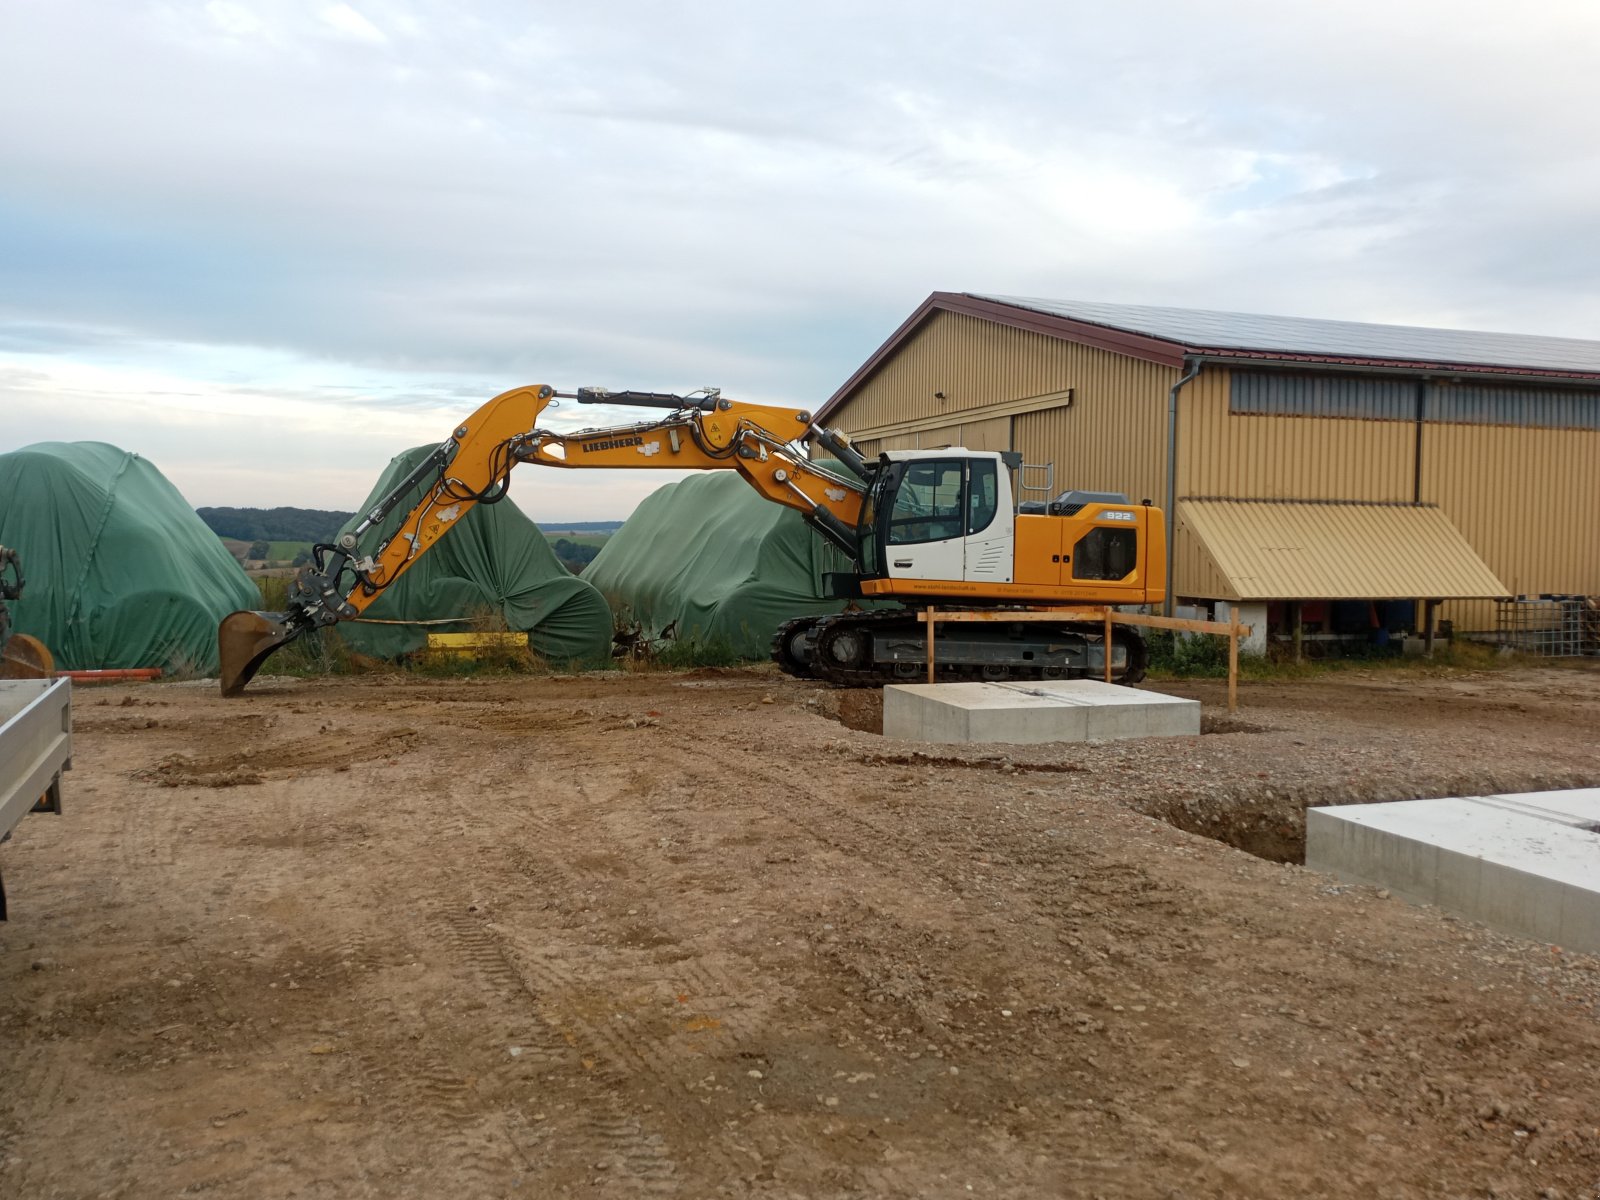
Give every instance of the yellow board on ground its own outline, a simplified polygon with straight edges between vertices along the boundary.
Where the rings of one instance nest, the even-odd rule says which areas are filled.
[[[427,635],[429,651],[455,653],[466,655],[485,650],[500,651],[526,649],[528,645],[527,633],[501,632],[454,633],[431,633]]]

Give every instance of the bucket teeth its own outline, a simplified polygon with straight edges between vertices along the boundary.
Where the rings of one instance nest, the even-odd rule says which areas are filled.
[[[218,632],[221,692],[225,698],[240,695],[262,664],[275,650],[295,637],[299,631],[288,623],[288,614],[243,610],[229,614],[220,622]]]

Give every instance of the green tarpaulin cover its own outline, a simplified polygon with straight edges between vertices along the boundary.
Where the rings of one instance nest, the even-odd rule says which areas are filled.
[[[41,639],[62,669],[116,669],[146,667],[215,673],[218,667],[216,633],[219,620],[233,610],[260,608],[260,593],[227,549],[155,465],[137,455],[102,442],[40,443],[0,455],[0,543],[18,549],[28,579],[23,597],[11,606],[16,630]]]
[[[766,658],[777,626],[794,617],[840,611],[846,602],[823,598],[822,573],[851,570],[848,559],[809,527],[798,512],[764,499],[735,473],[700,474],[665,486],[650,494],[586,569],[583,576],[601,591],[621,618],[637,621],[651,637],[672,625],[675,639],[731,651],[746,658]]]
[[[425,647],[427,632],[466,632],[483,628],[469,619],[488,611],[499,612],[510,630],[527,632],[532,649],[554,664],[603,661],[609,657],[612,635],[611,613],[600,592],[562,566],[537,526],[509,498],[500,503],[476,505],[362,614],[375,621],[432,622],[450,618],[451,624],[377,624],[359,620],[340,623],[339,632],[359,653],[390,658]],[[367,512],[435,447],[421,445],[394,458],[359,511]],[[400,504],[383,525],[363,536],[361,553],[375,552],[380,542],[398,529],[409,508],[431,483]],[[514,485],[528,486],[537,472],[529,468],[516,477]]]

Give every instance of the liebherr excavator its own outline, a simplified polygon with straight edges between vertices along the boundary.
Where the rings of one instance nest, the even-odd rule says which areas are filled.
[[[829,593],[841,600],[899,601],[898,609],[847,607],[839,613],[790,621],[775,632],[774,657],[786,672],[853,686],[921,678],[926,668],[925,628],[917,607],[938,604],[985,610],[986,620],[944,623],[936,650],[940,679],[1028,679],[1100,676],[1110,653],[1113,678],[1134,683],[1144,674],[1145,646],[1135,632],[1119,626],[1108,648],[1102,622],[1005,621],[1005,610],[1040,610],[1074,604],[1142,605],[1163,600],[1165,532],[1161,511],[1114,494],[1073,492],[1046,503],[1019,504],[1012,474],[1022,469],[1020,455],[955,448],[886,452],[869,462],[839,432],[819,427],[808,411],[735,402],[711,388],[688,396],[586,388],[562,394],[547,385],[507,390],[477,410],[334,544],[314,546],[314,562],[295,579],[285,612],[234,612],[219,627],[222,694],[238,695],[273,651],[306,631],[356,617],[475,505],[504,499],[513,467],[522,462],[569,469],[631,467],[735,470],[766,499],[799,510],[810,526],[849,556],[855,570],[828,575]],[[542,412],[567,398],[578,403],[665,409],[666,416],[629,425],[562,433],[537,427]],[[838,467],[811,462],[800,447],[810,436]],[[386,517],[420,492],[392,535],[384,536]]]

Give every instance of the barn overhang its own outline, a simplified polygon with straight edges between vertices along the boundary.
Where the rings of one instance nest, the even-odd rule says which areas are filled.
[[[1180,527],[1198,542],[1234,595],[1222,598],[1244,601],[1359,599],[1474,599],[1506,596],[1510,592],[1440,509],[1430,505],[1189,498],[1179,501]]]

